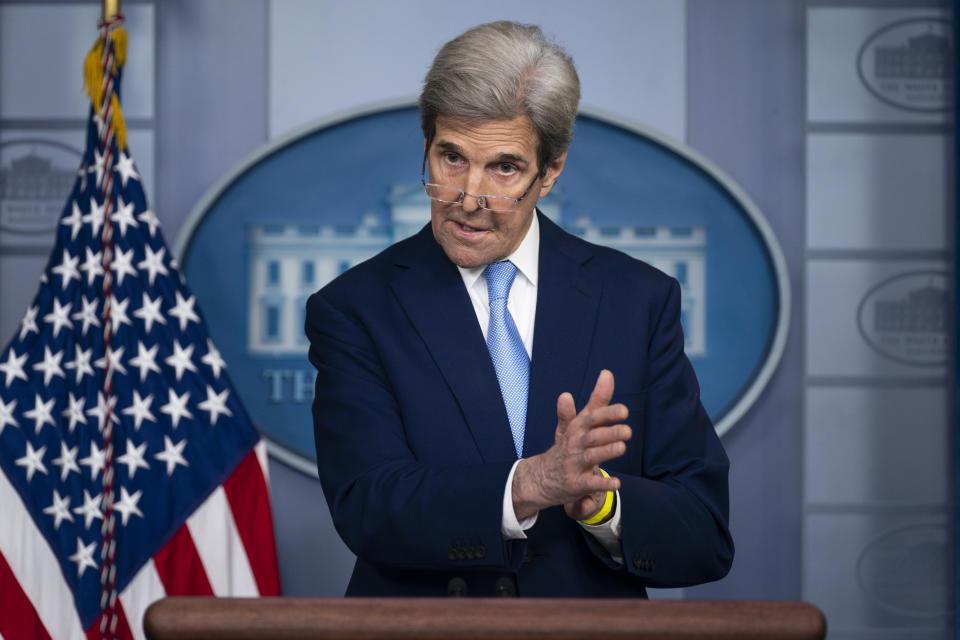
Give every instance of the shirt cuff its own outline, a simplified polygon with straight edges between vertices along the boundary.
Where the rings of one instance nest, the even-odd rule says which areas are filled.
[[[512,488],[513,480],[516,468],[520,460],[518,459],[512,466],[506,482],[503,499],[501,530],[503,536],[505,540],[516,539],[526,539],[525,531],[531,528],[535,523],[538,516],[538,512],[527,518],[522,521],[518,521],[514,510],[512,496]]]
[[[623,564],[623,558],[620,546],[621,532],[621,502],[618,490],[616,496],[616,506],[612,517],[606,522],[594,525],[589,525],[582,522],[578,522],[581,526],[595,538],[609,553],[613,561],[619,564]]]

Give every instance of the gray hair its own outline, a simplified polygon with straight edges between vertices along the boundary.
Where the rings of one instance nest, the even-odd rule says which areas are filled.
[[[539,27],[502,21],[475,26],[444,45],[437,54],[425,79],[419,102],[423,135],[428,142],[433,140],[438,115],[473,122],[529,117],[537,137],[539,171],[543,174],[549,164],[561,156],[570,144],[580,95],[579,79],[572,60],[559,45],[547,41]]]

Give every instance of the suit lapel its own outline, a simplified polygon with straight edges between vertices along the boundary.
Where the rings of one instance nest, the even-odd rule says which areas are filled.
[[[485,461],[507,460],[516,457],[506,412],[493,366],[471,302],[459,272],[434,239],[429,226],[419,233],[410,250],[397,265],[397,274],[392,284],[393,291],[428,349],[459,404],[480,453]]]
[[[539,259],[537,302],[526,427],[523,452],[524,458],[542,452],[553,444],[556,425],[556,398],[564,391],[570,391],[577,400],[588,381],[584,380],[601,292],[599,283],[587,279],[583,267],[593,255],[581,245],[568,242],[568,236],[546,217],[540,215],[541,239]]]

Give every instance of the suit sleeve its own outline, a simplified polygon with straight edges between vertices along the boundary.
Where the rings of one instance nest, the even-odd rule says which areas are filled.
[[[419,569],[459,569],[465,567],[517,567],[523,558],[522,541],[504,541],[501,532],[503,487],[513,462],[441,466],[418,462],[407,442],[400,407],[378,357],[376,346],[360,322],[329,303],[321,292],[308,299],[305,329],[310,342],[309,358],[318,371],[313,409],[319,476],[335,527],[350,550],[366,561],[381,567]]]
[[[684,351],[684,340],[680,320],[680,288],[672,279],[665,303],[653,323],[649,341],[646,383],[640,415],[635,418],[634,438],[639,439],[624,458],[611,463],[607,469],[621,478],[621,547],[624,565],[616,565],[596,540],[587,535],[587,542],[593,552],[611,568],[628,572],[652,587],[681,587],[719,579],[728,573],[735,549],[728,528],[728,458],[700,401],[699,384]]]

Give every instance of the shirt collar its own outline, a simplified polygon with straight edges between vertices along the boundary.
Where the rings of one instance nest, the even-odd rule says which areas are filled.
[[[523,240],[516,250],[505,259],[514,263],[520,273],[536,288],[538,281],[539,237],[539,226],[538,215],[535,211],[529,228]],[[477,282],[486,267],[485,265],[472,268],[457,267],[467,288],[472,288]]]

